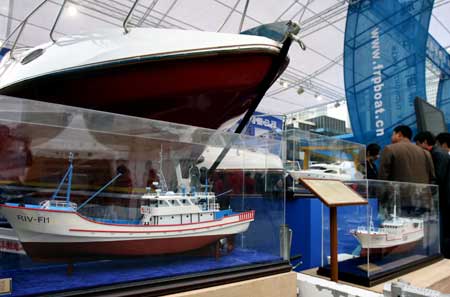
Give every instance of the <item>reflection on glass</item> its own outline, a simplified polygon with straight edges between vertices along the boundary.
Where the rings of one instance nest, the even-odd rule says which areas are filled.
[[[345,275],[344,279],[366,285],[372,285],[385,274],[393,273],[411,265],[435,259],[440,254],[439,239],[438,188],[434,185],[367,180],[347,181],[346,184],[368,200],[368,206],[358,206],[342,207],[338,209],[339,247],[339,270]],[[329,220],[328,210],[324,209],[323,262],[322,273],[326,274],[329,254],[329,232],[328,228]]]
[[[14,271],[13,285],[20,294],[30,292],[42,294],[58,290],[63,291],[110,284],[111,274],[120,282],[168,277],[219,269],[280,262],[279,228],[284,222],[284,171],[280,154],[281,141],[239,135],[192,127],[11,98],[0,97],[4,111],[0,113],[0,149],[2,153],[0,180],[1,213],[6,216],[0,229],[0,245],[1,249],[0,276],[8,277]],[[62,266],[48,264],[44,267],[38,261],[76,262],[73,278],[78,278],[77,270],[83,270],[84,280],[67,282],[65,272],[58,278],[51,277]],[[230,148],[215,170],[210,169],[226,146]],[[50,111],[59,116],[43,118],[29,114]],[[33,287],[40,277],[45,280],[42,287]]]

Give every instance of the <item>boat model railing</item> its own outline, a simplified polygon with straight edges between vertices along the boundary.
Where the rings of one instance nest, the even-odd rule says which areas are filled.
[[[220,211],[220,204],[215,201],[217,197],[214,192],[205,192],[181,193],[176,193],[171,191],[167,192],[162,192],[158,189],[154,192],[147,193],[142,197],[145,199],[153,199],[157,201],[162,200],[167,201],[176,200],[180,201],[185,200],[193,205],[197,205],[204,211]],[[177,207],[177,205],[173,205],[171,202],[166,205],[162,205],[162,207]],[[161,207],[160,205],[156,205],[157,208]]]
[[[14,60],[14,51],[26,25],[31,17],[41,9],[44,5],[48,2],[54,3],[50,0],[44,0],[27,15],[24,20],[22,20],[16,28],[9,34],[0,47],[0,49],[5,48],[8,43],[14,34],[18,31],[17,37],[14,40],[10,49],[10,58]],[[49,33],[49,37],[54,44],[57,40],[53,36],[53,34],[63,11],[66,4],[69,0],[64,0],[59,10],[56,18],[53,24]],[[125,35],[130,32],[127,26],[132,13],[140,0],[136,0],[133,4],[125,19],[123,23],[123,27]]]
[[[43,201],[39,204],[41,208],[46,209],[57,207],[58,208],[66,208],[77,209],[77,204],[72,202],[68,202],[60,200],[46,200],[44,201]]]

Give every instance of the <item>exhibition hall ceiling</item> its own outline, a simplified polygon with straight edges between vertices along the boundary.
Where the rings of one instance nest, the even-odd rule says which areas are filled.
[[[249,2],[243,25],[243,30],[262,24],[283,20],[292,20],[299,23],[301,27],[300,36],[308,49],[303,52],[297,44],[293,44],[290,50],[291,63],[278,82],[273,85],[259,106],[258,111],[273,114],[284,114],[331,102],[345,100],[343,76],[343,44],[348,1],[324,0],[254,0]],[[131,20],[130,26],[169,28],[237,33],[247,0],[140,0]],[[134,0],[69,0],[55,31],[57,36],[93,31],[113,26],[120,27]],[[63,0],[50,0],[30,21],[19,41],[21,46],[33,46],[50,40],[48,34]],[[0,0],[0,39],[2,40],[43,0]],[[445,47],[450,47],[450,0],[436,0],[429,32]]]

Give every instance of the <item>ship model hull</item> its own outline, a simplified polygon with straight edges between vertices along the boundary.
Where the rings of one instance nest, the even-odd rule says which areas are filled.
[[[364,228],[352,231],[353,236],[358,240],[361,245],[361,256],[383,256],[391,254],[401,254],[413,250],[417,245],[417,244],[423,240],[424,236],[423,220],[400,219],[400,223],[384,223],[384,227],[377,230],[375,230]]]
[[[219,219],[207,219],[199,222],[168,225],[143,225],[103,223],[85,217],[74,211],[52,210],[24,207],[16,205],[2,205],[0,209],[14,228],[26,252],[33,260],[44,261],[61,261],[105,257],[123,257],[153,255],[170,254],[184,252],[197,249],[206,246],[219,240],[247,230],[250,224],[254,219],[254,210],[223,217]]]
[[[419,239],[419,240],[412,242],[404,244],[393,246],[381,248],[362,248],[360,254],[360,256],[367,257],[367,256],[372,257],[381,257],[389,255],[400,254],[406,253],[415,249],[421,241],[423,239]]]

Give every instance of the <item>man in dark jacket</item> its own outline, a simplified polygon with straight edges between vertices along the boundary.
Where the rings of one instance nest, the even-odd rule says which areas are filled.
[[[425,131],[417,134],[414,138],[414,140],[418,146],[420,146],[431,154],[435,170],[436,182],[440,187],[439,190],[441,190],[441,187],[446,184],[450,163],[450,156],[446,150],[439,145],[435,145],[436,141],[434,136],[430,131]]]
[[[387,180],[405,182],[430,184],[435,182],[435,178],[434,167],[430,153],[411,143],[412,131],[408,126],[402,125],[396,127],[391,138],[392,144],[385,147],[382,152],[379,173],[379,178],[383,180]]]
[[[382,152],[378,179],[411,183],[433,184],[435,180],[435,172],[433,162],[430,153],[424,150],[411,142],[412,131],[408,126],[402,125],[395,128],[391,138],[392,144],[385,147]],[[392,196],[399,198],[398,202],[387,193],[379,198],[380,206],[388,214],[392,213],[395,202],[400,215],[413,215],[425,212],[431,208],[431,195],[423,195],[415,194],[416,186],[405,184],[397,185],[399,196]],[[401,209],[398,209],[399,204]]]
[[[425,131],[417,134],[414,139],[417,145],[430,152],[432,157],[435,168],[436,182],[439,187],[439,199],[441,241],[441,251],[446,258],[450,258],[450,220],[449,216],[450,196],[449,198],[450,190],[450,156],[447,150],[441,147],[439,143],[435,146],[435,140],[434,136],[431,132]]]
[[[370,143],[372,144],[367,145],[366,152],[366,178],[369,179],[377,179],[378,177],[378,170],[376,165],[375,162],[379,157],[380,150],[380,146],[379,145],[375,143]]]
[[[436,141],[437,141],[439,146],[448,152],[450,152],[450,133],[446,132],[445,133],[441,133],[436,137]]]

